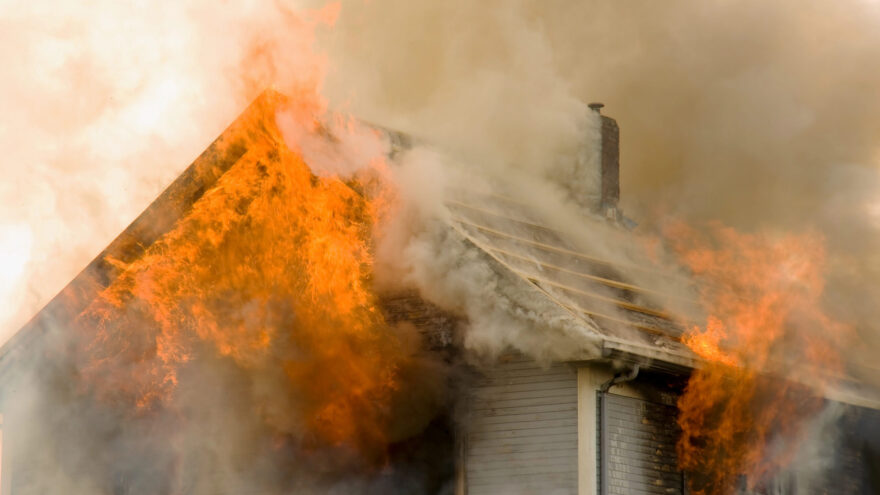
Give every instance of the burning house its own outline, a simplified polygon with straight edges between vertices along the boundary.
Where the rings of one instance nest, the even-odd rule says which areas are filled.
[[[842,404],[834,421],[838,441],[825,440],[832,460],[749,479],[749,473],[731,472],[722,480],[684,470],[682,436],[681,409],[690,377],[713,364],[688,345],[688,321],[704,316],[691,280],[665,271],[647,256],[615,256],[632,250],[631,223],[618,209],[618,124],[591,105],[597,133],[578,165],[590,187],[573,192],[591,226],[607,240],[604,252],[590,252],[529,202],[497,190],[457,187],[443,200],[447,215],[438,222],[445,242],[466,248],[454,266],[479,266],[464,271],[495,299],[491,308],[527,324],[517,337],[520,344],[498,352],[481,353],[484,332],[475,310],[420,289],[372,291],[370,234],[388,200],[380,169],[345,180],[310,172],[308,158],[287,146],[274,117],[289,99],[268,91],[261,96],[139,217],[0,350],[0,409],[4,415],[0,495],[47,493],[228,493],[685,494],[691,481],[715,494],[732,484],[742,493],[875,493],[877,454],[861,433],[877,428],[879,401],[873,391],[845,379],[824,388],[772,378],[755,390],[785,389],[788,402],[818,410],[831,403]],[[319,126],[308,132],[332,143],[333,133]],[[390,133],[396,148],[406,148],[406,137]],[[763,379],[734,375],[739,384]]]

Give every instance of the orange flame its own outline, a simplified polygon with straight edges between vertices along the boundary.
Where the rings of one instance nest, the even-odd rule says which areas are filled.
[[[387,201],[381,157],[373,157],[371,165],[350,180],[314,176],[300,155],[288,149],[275,122],[275,109],[267,105],[257,117],[259,121],[241,136],[247,143],[247,152],[176,223],[174,228],[146,250],[77,320],[87,343],[82,350],[84,381],[95,395],[120,404],[137,404],[140,414],[171,405],[180,367],[206,353],[231,361],[246,373],[281,381],[281,387],[259,397],[255,407],[277,431],[317,445],[346,445],[365,454],[385,444],[389,402],[397,386],[397,371],[405,352],[399,338],[387,327],[370,286],[372,265],[371,242],[373,229]],[[316,118],[310,102],[299,99],[294,113],[315,133],[327,131],[307,120]],[[290,407],[282,416],[270,412]]]
[[[744,477],[751,488],[762,482],[789,462],[797,445],[797,435],[805,420],[822,405],[817,391],[830,384],[829,375],[842,367],[836,350],[849,329],[822,312],[821,305],[825,254],[822,238],[812,234],[775,236],[739,233],[730,228],[715,225],[710,236],[702,236],[682,224],[672,225],[667,233],[684,264],[703,282],[701,298],[709,314],[705,328],[693,327],[681,340],[705,361],[705,365],[693,373],[679,402],[679,423],[683,431],[678,447],[679,464],[691,474],[692,493],[731,494]]]

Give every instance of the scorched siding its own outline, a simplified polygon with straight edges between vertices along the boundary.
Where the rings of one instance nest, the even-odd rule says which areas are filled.
[[[650,495],[680,495],[684,493],[684,481],[682,473],[677,469],[676,444],[680,432],[676,422],[676,409],[670,406],[608,393],[600,393],[600,495],[627,495],[635,493]]]
[[[485,372],[473,387],[469,401],[465,457],[467,495],[510,493],[521,494],[564,495],[577,493],[577,371],[566,365],[557,363],[547,369],[525,358],[517,357],[504,360]]]

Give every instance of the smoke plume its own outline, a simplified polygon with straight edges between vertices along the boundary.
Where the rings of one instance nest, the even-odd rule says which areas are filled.
[[[381,234],[376,255],[376,284],[394,289],[402,283],[471,322],[463,340],[469,349],[491,355],[512,347],[541,360],[570,358],[596,349],[567,314],[546,321],[546,309],[522,304],[530,298],[445,226],[447,190],[467,185],[523,197],[543,223],[569,233],[575,245],[619,262],[637,262],[642,253],[618,250],[609,229],[586,217],[578,202],[590,179],[583,175],[583,150],[596,140],[597,122],[585,102],[601,100],[622,126],[622,206],[647,235],[673,217],[696,223],[714,219],[747,231],[818,231],[827,242],[827,283],[821,303],[832,316],[856,328],[858,343],[847,348],[847,359],[861,378],[880,379],[866,364],[880,346],[873,281],[880,277],[880,185],[875,138],[880,130],[880,65],[880,7],[867,0],[744,2],[683,0],[658,4],[599,1],[574,3],[555,0],[465,1],[356,0],[319,10],[324,2],[278,2],[217,5],[214,1],[156,6],[102,1],[85,8],[46,2],[7,2],[0,6],[0,60],[13,69],[0,82],[2,173],[0,212],[0,246],[5,256],[0,274],[0,339],[8,337],[139,213],[265,86],[272,85],[294,97],[326,85],[325,95],[308,104],[331,105],[367,121],[409,133],[419,144],[402,154],[390,174],[399,188],[399,213]],[[179,411],[191,413],[193,428],[177,431],[174,416],[133,423],[131,430],[82,440],[93,450],[112,444],[104,453],[109,464],[136,439],[174,430],[175,445],[134,443],[157,464],[118,470],[135,493],[161,492],[156,473],[178,473],[168,486],[231,490],[252,480],[296,490],[387,491],[382,478],[333,480],[297,487],[297,473],[313,482],[311,469],[333,463],[318,455],[281,480],[279,466],[254,464],[229,480],[212,480],[193,446],[201,437],[222,437],[211,451],[234,472],[241,445],[266,436],[266,424],[250,422],[239,401],[180,387]],[[344,145],[326,148],[302,127],[279,114],[278,123],[289,142],[309,145],[300,151],[322,177],[349,174],[388,146],[365,134],[331,126]],[[234,364],[219,358],[201,368],[180,363],[181,384],[228,390],[233,398],[263,393],[259,381],[244,383]],[[57,410],[57,417],[43,418],[60,429],[67,417],[79,417],[84,424],[120,424],[59,387],[51,405],[26,396],[17,409]],[[70,486],[72,492],[95,493],[94,477],[78,474],[87,459],[68,461],[64,451],[46,451],[44,463],[57,466],[45,487]],[[69,362],[36,374],[54,377],[80,371]],[[52,440],[34,428],[22,441],[45,446]],[[271,451],[278,443],[249,444],[250,452]],[[229,410],[229,414],[198,418],[202,410]],[[683,283],[668,290],[687,298],[689,288]],[[548,326],[539,339],[532,326],[538,321]],[[442,366],[419,358],[412,368]]]
[[[714,220],[749,231],[819,231],[826,238],[829,250],[827,304],[832,315],[856,325],[865,350],[878,348],[873,282],[878,276],[878,149],[875,142],[880,126],[876,88],[880,73],[876,60],[880,57],[880,8],[874,1],[852,0],[838,2],[678,1],[655,5],[599,1],[572,4],[558,1],[470,2],[344,1],[338,27],[324,41],[334,65],[328,76],[328,93],[360,116],[414,133],[467,157],[471,166],[485,169],[516,168],[536,177],[562,183],[559,163],[567,163],[589,130],[583,102],[602,101],[622,126],[622,206],[648,229],[670,216],[696,223]]]
[[[445,150],[485,177],[504,175],[505,188],[488,186],[537,208],[542,223],[562,229],[588,252],[601,253],[616,261],[639,261],[636,254],[616,252],[607,236],[577,214],[578,189],[585,186],[571,170],[579,147],[590,146],[595,131],[583,103],[599,100],[622,125],[622,204],[625,211],[644,225],[638,231],[649,235],[672,218],[698,225],[728,224],[766,243],[793,233],[825,243],[820,306],[830,324],[807,333],[835,333],[821,340],[837,342],[835,357],[850,374],[877,385],[880,375],[871,363],[879,345],[874,281],[878,279],[878,148],[874,141],[880,127],[877,96],[880,8],[873,2],[708,2],[682,1],[653,5],[602,1],[573,4],[560,2],[388,2],[345,3],[338,28],[325,39],[335,66],[328,79],[328,93],[368,119],[406,131]],[[461,305],[475,298],[498,307],[497,292],[481,290],[499,283],[475,277],[460,285],[446,277],[466,259],[460,246],[430,253],[412,247],[432,244],[416,234],[407,251],[412,266],[432,266],[437,276],[417,272],[416,282],[427,295]],[[785,330],[773,345],[774,361],[788,360],[810,349],[799,347],[802,314],[785,313]],[[542,346],[514,336],[516,331],[502,333],[488,343],[494,351],[511,346],[535,356],[554,355],[552,343]],[[470,329],[517,327],[503,318],[491,319],[491,307],[465,313],[480,318]],[[445,179],[453,188],[473,185],[473,174]],[[687,287],[666,287],[670,293],[688,298]],[[797,401],[778,396],[763,405],[779,400],[792,407]],[[554,203],[545,198],[567,196],[570,201]],[[798,263],[797,251],[791,251],[787,262]],[[454,252],[451,263],[438,254]],[[837,330],[853,327],[854,334]]]

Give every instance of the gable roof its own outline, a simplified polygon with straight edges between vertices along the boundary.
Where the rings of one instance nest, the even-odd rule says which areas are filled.
[[[529,297],[543,298],[540,313],[549,318],[549,312],[557,311],[579,323],[585,333],[601,339],[605,357],[617,357],[624,352],[634,356],[646,356],[681,367],[693,367],[694,361],[688,350],[677,341],[680,330],[662,311],[633,301],[635,296],[651,291],[621,281],[617,275],[599,276],[613,272],[612,265],[571,248],[554,230],[529,220],[528,208],[508,198],[461,193],[446,203],[453,215],[450,226],[516,277],[525,280],[533,290]],[[37,340],[53,331],[57,323],[74,320],[101,291],[110,286],[126,266],[141,256],[188,211],[193,204],[215,184],[220,177],[247,154],[270,149],[275,146],[256,146],[281,139],[273,124],[264,121],[287,97],[269,89],[262,94],[118,236],[100,253],[60,292],[7,342],[0,349],[0,378],[17,358],[18,350],[33,347]]]
[[[450,212],[448,226],[477,248],[504,274],[523,288],[520,299],[528,299],[533,311],[546,320],[563,320],[578,327],[578,332],[598,348],[582,353],[583,360],[601,358],[649,365],[657,369],[680,373],[699,366],[699,360],[680,340],[683,331],[682,322],[665,308],[669,295],[663,286],[675,276],[658,270],[649,263],[625,262],[590,252],[557,227],[551,226],[522,201],[495,193],[456,190],[445,203]],[[44,337],[59,329],[57,323],[73,320],[123,272],[124,267],[140,257],[181,219],[198,200],[217,183],[219,178],[244,158],[272,161],[271,156],[249,156],[258,153],[264,154],[282,144],[280,133],[268,119],[287,98],[269,89],[262,94],[170,185],[118,236],[37,314],[0,348],[0,383],[18,361],[37,351]],[[880,407],[880,400],[874,399],[875,392],[853,383],[838,392],[837,400]],[[622,249],[635,240],[619,228],[614,241]],[[638,283],[630,279],[632,274],[640,274]],[[391,133],[392,140],[401,136]]]
[[[0,348],[0,383],[13,368],[15,362],[27,358],[27,353],[35,352],[41,339],[57,330],[57,323],[74,320],[101,291],[110,286],[123,271],[123,267],[142,256],[152,244],[172,228],[175,224],[217,181],[227,171],[253,150],[270,150],[271,146],[254,146],[254,144],[278,141],[279,135],[268,128],[264,115],[274,115],[274,109],[287,98],[279,93],[270,90],[263,93],[251,103],[237,119],[190,165],[120,234],[28,322]]]

